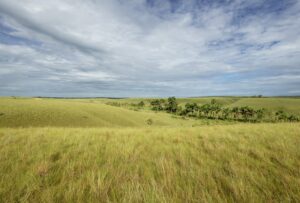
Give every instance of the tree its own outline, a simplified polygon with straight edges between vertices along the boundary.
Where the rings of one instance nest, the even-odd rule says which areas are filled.
[[[166,106],[166,111],[170,113],[176,113],[178,106],[177,102],[175,97],[169,97],[168,100],[168,102]]]
[[[212,105],[218,104],[217,103],[216,99],[212,99],[211,102]]]
[[[184,114],[186,115],[190,115],[195,116],[195,113],[198,112],[199,108],[199,106],[195,103],[186,103],[185,106]]]
[[[139,107],[144,107],[145,105],[146,104],[142,101],[141,100],[138,104]]]
[[[158,99],[154,99],[156,100],[152,100],[150,103],[151,107],[152,105],[152,110],[157,111],[162,111],[163,110],[162,101]]]
[[[254,111],[255,113],[254,109],[248,106],[245,106],[240,108],[240,112],[244,120],[248,120],[247,121],[254,116]]]
[[[200,105],[199,112],[200,110],[200,114],[204,114],[204,117],[208,117],[209,116],[210,108],[210,104],[205,104],[201,106]]]

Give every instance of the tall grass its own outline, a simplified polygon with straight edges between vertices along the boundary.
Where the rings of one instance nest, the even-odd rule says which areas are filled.
[[[292,124],[241,124],[226,126],[214,126],[191,128],[125,128],[121,129],[105,128],[24,128],[17,129],[5,128],[0,129],[0,202],[300,202],[300,125],[296,123]]]

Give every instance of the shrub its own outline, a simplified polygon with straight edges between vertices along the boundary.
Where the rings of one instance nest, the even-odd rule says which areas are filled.
[[[176,113],[177,111],[178,105],[175,97],[169,97],[168,100],[168,102],[166,106],[166,111],[170,113]]]
[[[144,107],[145,105],[146,104],[142,101],[141,100],[138,104],[139,107]]]
[[[276,117],[277,120],[282,121],[286,121],[288,117],[287,115],[284,111],[280,110],[275,113]]]
[[[287,121],[294,122],[299,121],[299,118],[294,115],[290,115],[290,117],[289,115],[287,119],[289,120]]]
[[[162,100],[156,99],[152,101],[151,100],[150,105],[153,107],[151,109],[155,111],[162,111],[163,109],[162,102],[163,104]]]
[[[153,120],[151,119],[147,119],[147,121],[146,121],[148,125],[152,125],[153,124]]]
[[[195,113],[199,110],[199,106],[195,103],[190,103],[192,104],[188,103],[185,105],[185,110],[186,114],[190,114],[194,115],[194,113]]]

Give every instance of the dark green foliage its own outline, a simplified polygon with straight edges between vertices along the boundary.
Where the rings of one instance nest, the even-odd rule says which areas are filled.
[[[218,104],[217,103],[216,99],[212,99],[211,102],[212,105]]]
[[[289,115],[287,119],[289,120],[287,121],[294,122],[299,121],[299,118],[294,115],[290,115],[290,117]]]
[[[166,111],[170,113],[176,113],[177,111],[178,105],[175,97],[169,97],[168,99],[168,103],[166,105]]]
[[[246,106],[240,108],[240,112],[243,118],[243,120],[246,120],[247,121],[253,118],[255,114],[255,110],[253,108]]]
[[[219,118],[219,114],[221,110],[222,110],[220,105],[216,103],[216,101],[214,98],[211,102],[211,104],[205,104],[201,106],[197,109],[199,109],[199,115],[200,117],[213,118]]]
[[[164,100],[160,99],[161,100],[158,99],[156,99],[150,102],[150,103],[152,110],[157,111],[162,111],[164,109],[163,106]]]
[[[201,106],[200,107],[199,109],[201,117],[204,116],[204,117],[208,117],[210,112],[210,104],[206,104]]]
[[[199,106],[195,103],[186,103],[185,105],[185,109],[183,110],[181,115],[183,115],[196,116],[196,115],[199,110]]]
[[[267,114],[267,112],[264,108],[260,109],[255,109],[251,107],[247,106],[228,108],[224,108],[219,104],[217,103],[216,99],[212,99],[210,103],[199,106],[197,103],[186,103],[184,108],[178,105],[175,97],[170,97],[165,105],[165,109],[163,106],[164,100],[160,100],[156,99],[151,102],[152,109],[156,111],[160,111],[165,110],[169,113],[176,113],[182,116],[195,117],[209,119],[217,119],[238,121],[249,122],[259,122],[263,121],[270,122],[274,121],[274,118],[271,113]],[[299,121],[299,118],[293,115],[287,115],[283,110],[275,112],[275,121],[279,121],[294,122]]]
[[[145,105],[144,101],[140,101],[138,104],[138,106],[142,108],[142,107],[146,106]]]

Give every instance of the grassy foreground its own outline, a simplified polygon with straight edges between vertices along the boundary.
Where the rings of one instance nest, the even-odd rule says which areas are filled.
[[[286,123],[284,124],[241,124],[222,126],[210,126],[190,128],[166,128],[152,127],[115,129],[117,128],[26,128],[22,129],[0,128],[0,202],[217,202],[300,202],[300,123]]]

